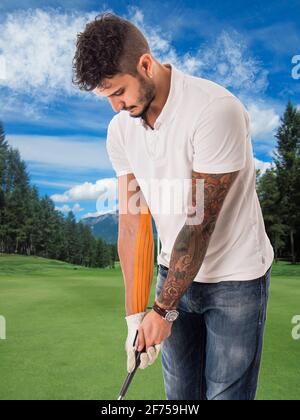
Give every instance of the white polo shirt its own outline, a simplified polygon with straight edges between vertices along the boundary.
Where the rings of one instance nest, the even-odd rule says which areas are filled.
[[[274,256],[273,249],[266,233],[261,209],[256,191],[256,173],[251,140],[249,115],[240,100],[223,87],[209,80],[185,74],[169,63],[172,70],[170,91],[166,102],[152,129],[140,118],[132,118],[128,111],[122,111],[113,117],[108,127],[107,150],[111,162],[117,176],[133,173],[139,184],[152,214],[162,246],[161,251],[157,258],[158,263],[169,267],[172,250],[176,238],[186,221],[188,194],[188,188],[181,188],[185,180],[191,180],[192,170],[204,173],[216,174],[240,171],[226,198],[219,216],[202,265],[194,281],[209,283],[216,283],[222,281],[241,281],[251,280],[263,276],[272,263]]]

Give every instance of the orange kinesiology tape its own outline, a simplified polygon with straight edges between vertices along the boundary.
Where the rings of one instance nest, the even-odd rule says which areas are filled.
[[[141,214],[140,220],[140,224],[137,236],[135,253],[134,274],[133,307],[134,313],[145,312],[148,303],[153,275],[153,265],[154,249],[151,214],[147,213],[148,214]]]

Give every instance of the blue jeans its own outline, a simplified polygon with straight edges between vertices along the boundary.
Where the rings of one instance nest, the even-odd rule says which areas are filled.
[[[181,298],[177,307],[180,314],[178,319],[173,323],[171,335],[163,341],[161,349],[162,357],[162,366],[166,396],[168,400],[254,400],[256,394],[262,350],[271,272],[271,266],[264,276],[250,281],[231,281],[212,284],[193,282]],[[168,272],[166,267],[159,265],[156,289],[156,299],[160,293]]]

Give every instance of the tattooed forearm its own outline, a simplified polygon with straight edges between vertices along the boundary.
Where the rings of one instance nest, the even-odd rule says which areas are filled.
[[[189,224],[194,214],[189,214],[186,222],[176,238],[172,251],[168,275],[157,301],[160,306],[166,309],[176,308],[179,300],[196,276],[201,267],[219,214],[227,194],[230,188],[239,173],[237,172],[222,174],[205,174],[192,172],[192,203],[194,208],[197,208],[196,193],[197,180],[204,180],[204,212],[203,219],[201,224]]]
[[[205,229],[201,230],[195,226],[189,226],[185,224],[179,233],[173,247],[168,274],[161,292],[157,300],[161,307],[168,309],[176,308],[178,302],[181,297],[187,288],[194,279],[201,266],[205,256],[210,238],[209,231]]]

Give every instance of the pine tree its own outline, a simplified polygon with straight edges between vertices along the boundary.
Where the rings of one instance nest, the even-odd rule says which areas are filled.
[[[37,188],[33,186],[30,191],[29,195],[29,199],[28,216],[24,222],[24,227],[26,238],[25,248],[24,253],[27,255],[37,255],[38,249],[38,242],[40,235],[40,226],[41,205]]]
[[[77,229],[75,215],[71,210],[67,216],[65,226],[65,240],[67,252],[67,261],[73,264],[80,264],[81,257],[80,254],[80,240]]]
[[[4,231],[3,233],[5,246],[8,253],[18,253],[21,249],[23,244],[26,239],[24,229],[24,222],[28,214],[28,202],[30,189],[29,184],[29,179],[24,162],[21,160],[19,152],[13,149],[9,149],[7,155],[7,167],[4,182],[5,206],[3,216]]]
[[[112,244],[110,245],[111,251],[111,268],[115,268],[115,261],[119,260],[118,259],[118,257],[117,244]]]
[[[264,218],[265,227],[268,235],[274,248],[275,260],[279,258],[280,251],[284,249],[285,243],[285,238],[288,233],[289,226],[282,224],[280,215],[278,212],[278,207],[280,203],[280,194],[279,194],[276,176],[276,172],[274,166],[270,169],[266,170],[266,172],[257,178],[257,191]]]
[[[53,201],[47,196],[40,198],[37,188],[30,186],[30,180],[25,163],[21,159],[19,152],[8,146],[2,124],[0,122],[0,252],[17,253],[28,255],[35,255],[62,260],[74,264],[78,264],[90,267],[113,267],[116,256],[113,247],[102,240],[95,239],[89,227],[85,226],[81,222],[77,223],[74,215],[71,211],[66,218],[60,211],[56,210]]]
[[[4,218],[5,196],[4,191],[5,181],[6,164],[8,149],[8,145],[5,139],[5,134],[4,129],[2,124],[0,122],[0,252],[3,252],[4,245],[3,241],[4,229]]]
[[[89,227],[84,225],[81,221],[77,225],[78,232],[78,236],[80,239],[80,254],[79,252],[80,260],[80,264],[85,266],[87,267],[91,267],[96,266],[95,263],[96,244],[96,240],[93,236]]]
[[[300,114],[290,101],[281,121],[281,125],[278,130],[276,137],[278,141],[275,163],[276,167],[278,188],[280,196],[280,209],[281,223],[289,227],[289,233],[292,264],[296,263],[295,242],[295,236],[299,230],[300,208],[299,183],[299,172],[300,166],[299,162],[300,156]]]

